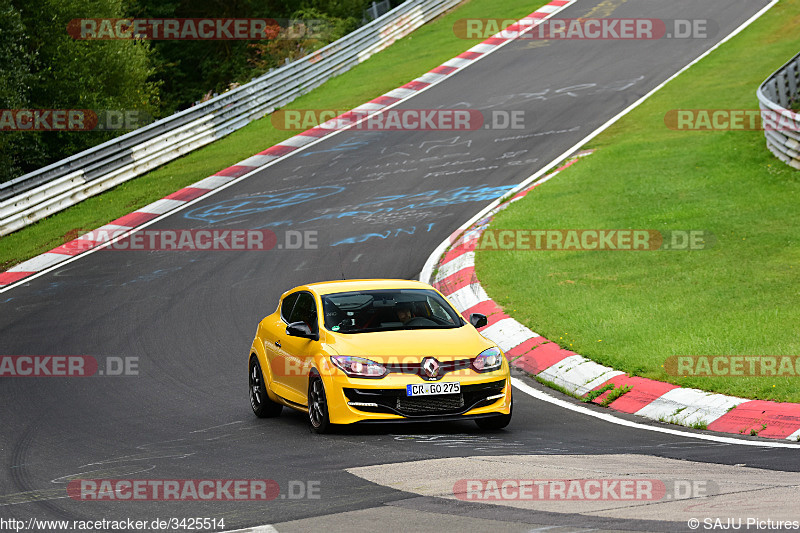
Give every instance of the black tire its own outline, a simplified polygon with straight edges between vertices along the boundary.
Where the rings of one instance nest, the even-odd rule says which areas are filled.
[[[249,393],[251,406],[255,415],[260,418],[268,418],[280,416],[283,406],[271,400],[267,394],[265,381],[257,357],[252,356],[250,360],[249,369]]]
[[[308,410],[310,427],[312,432],[319,434],[323,434],[329,431],[331,427],[327,405],[327,400],[322,379],[317,375],[312,374],[309,379],[308,398]]]
[[[499,430],[505,428],[511,422],[513,407],[513,401],[508,415],[499,415],[490,417],[474,419],[479,429],[492,430]]]

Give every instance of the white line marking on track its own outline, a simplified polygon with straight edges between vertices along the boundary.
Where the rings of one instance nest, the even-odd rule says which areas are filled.
[[[558,406],[563,408],[615,424],[631,428],[663,433],[676,436],[736,445],[772,448],[789,448],[800,449],[800,445],[781,442],[764,442],[744,440],[730,437],[693,433],[643,424],[619,418],[609,413],[598,412],[555,397],[531,387],[518,378],[511,378],[512,385],[518,390],[535,398]]]

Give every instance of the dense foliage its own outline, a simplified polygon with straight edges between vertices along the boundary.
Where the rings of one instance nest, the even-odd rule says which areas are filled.
[[[0,109],[136,109],[151,113],[159,108],[157,79],[153,77],[155,71],[151,61],[153,53],[149,42],[126,40],[87,41],[74,39],[66,32],[67,22],[91,13],[98,17],[123,17],[123,0],[0,0],[0,53],[4,59],[0,64]],[[85,132],[4,132],[0,133],[0,175],[4,181],[111,138],[111,133],[99,131]]]
[[[370,0],[0,0],[0,110],[45,109],[136,110],[143,116],[163,117],[205,99],[314,50],[356,29]],[[325,21],[326,31],[311,38],[262,40],[212,40],[74,39],[67,30],[69,21],[84,18],[269,18],[282,22],[288,19],[312,19]],[[0,131],[0,181],[7,181],[107,140],[126,131],[57,132]]]

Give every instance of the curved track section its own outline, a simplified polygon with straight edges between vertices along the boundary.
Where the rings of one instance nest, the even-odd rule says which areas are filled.
[[[0,353],[14,355],[89,355],[99,358],[138,358],[138,376],[78,378],[5,378],[0,389],[0,518],[64,519],[202,517],[225,518],[226,529],[272,523],[281,531],[317,522],[332,527],[356,523],[353,512],[367,518],[365,531],[379,519],[426,530],[475,529],[519,530],[537,524],[577,527],[586,521],[573,515],[473,506],[415,493],[351,473],[348,469],[396,463],[491,455],[558,455],[625,456],[632,472],[639,472],[636,457],[673,459],[797,472],[799,467],[792,450],[753,449],[619,427],[518,394],[514,420],[506,432],[476,432],[472,424],[355,427],[324,437],[310,436],[304,416],[287,410],[280,419],[258,420],[251,415],[246,393],[246,354],[258,321],[274,309],[279,294],[295,284],[340,277],[416,277],[430,251],[481,207],[533,173],[700,54],[767,4],[762,0],[655,1],[651,0],[579,0],[560,15],[565,18],[604,17],[713,20],[718,29],[713,38],[645,41],[517,41],[397,107],[412,109],[458,108],[525,112],[525,130],[367,132],[346,130],[152,225],[150,229],[272,229],[283,244],[284,231],[315,231],[318,248],[261,252],[97,252],[4,293],[0,301]],[[315,482],[320,498],[279,498],[269,502],[77,501],[68,497],[65,486],[74,478],[273,479],[284,494],[292,484]],[[686,524],[627,515],[589,526],[604,529],[678,529]]]

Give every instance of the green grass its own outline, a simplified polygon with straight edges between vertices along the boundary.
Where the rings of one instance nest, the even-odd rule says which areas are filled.
[[[581,400],[585,403],[590,403],[592,402],[606,391],[614,390],[615,385],[610,383],[602,387],[603,388],[593,390],[586,394]]]
[[[276,129],[268,116],[216,142],[138,178],[12,234],[0,239],[0,271],[63,243],[67,234],[77,229],[91,230],[236,163],[298,133]],[[351,109],[406,83],[464,51],[478,42],[461,39],[454,34],[453,23],[460,18],[498,17],[519,19],[544,5],[547,0],[469,0],[359,65],[295,101],[284,109]]]
[[[562,386],[552,381],[542,378],[537,375],[529,375],[533,378],[538,382],[556,391],[579,400],[583,401],[582,397],[568,390]]]
[[[667,375],[662,365],[673,355],[800,355],[800,209],[800,174],[773,157],[766,148],[763,131],[695,132],[669,130],[664,123],[665,112],[674,109],[758,109],[755,92],[759,84],[797,52],[796,28],[800,26],[800,0],[783,0],[743,32],[669,84],[585,147],[597,150],[501,213],[492,221],[492,229],[627,228],[665,230],[710,230],[718,240],[711,250],[686,252],[560,251],[482,251],[477,254],[477,272],[489,295],[527,326],[555,342],[600,363],[636,375],[736,396],[783,401],[800,401],[800,377],[679,377]]]
[[[620,388],[612,389],[610,393],[601,401],[601,406],[606,407],[612,403],[617,399],[632,390],[632,386],[626,385]]]
[[[703,420],[699,420],[690,424],[688,424],[681,420],[673,416],[659,416],[657,420],[660,422],[669,424],[680,425],[694,429],[701,430],[707,430],[707,423]]]

